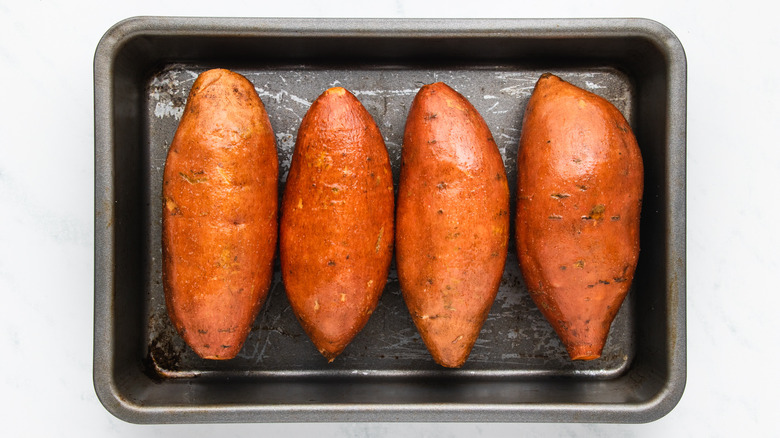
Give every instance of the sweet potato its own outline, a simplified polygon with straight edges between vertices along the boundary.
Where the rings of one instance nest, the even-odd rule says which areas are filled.
[[[495,298],[505,265],[509,232],[509,192],[502,159],[488,126],[468,100],[444,83],[435,83],[421,88],[413,101],[406,123],[402,152],[402,163],[397,212],[396,259],[402,293],[413,320],[434,360],[444,367],[460,367],[468,357]]]
[[[544,74],[538,81],[525,111],[519,147],[516,226],[516,239],[519,262],[531,297],[558,334],[572,359],[590,360],[600,357],[611,324],[632,282],[639,254],[639,226],[643,187],[643,163],[635,137],[621,113],[607,100],[570,84],[551,74]]]
[[[280,254],[283,280],[291,307],[302,326],[320,353],[331,363],[365,325],[376,306],[386,283],[393,250],[394,220],[394,191],[389,157],[381,134],[372,117],[355,97],[343,88],[337,87],[326,90],[311,106],[301,123],[283,196],[280,229]]]
[[[230,359],[239,352],[266,297],[272,276],[272,264],[277,241],[278,167],[274,136],[267,114],[252,84],[243,76],[227,70],[216,69],[203,72],[193,84],[183,115],[169,150],[164,172],[162,233],[164,290],[170,319],[184,340],[199,356],[209,359]]]

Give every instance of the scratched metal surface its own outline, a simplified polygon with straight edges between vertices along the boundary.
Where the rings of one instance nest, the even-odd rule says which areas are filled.
[[[431,359],[404,305],[394,264],[379,305],[364,329],[331,365],[317,352],[296,320],[287,301],[277,265],[270,293],[238,358],[222,362],[200,360],[179,338],[167,317],[161,280],[161,181],[166,154],[184,108],[191,84],[203,68],[195,65],[172,64],[151,78],[146,86],[149,171],[149,257],[147,319],[147,363],[161,375],[170,378],[204,375],[316,375],[337,373],[383,375],[443,372]],[[393,168],[394,181],[397,189],[403,131],[408,108],[418,89],[424,84],[442,80],[468,98],[485,119],[501,151],[514,200],[517,148],[523,112],[538,77],[546,71],[493,68],[464,70],[376,69],[355,70],[294,67],[263,70],[237,70],[252,82],[265,105],[276,135],[280,172],[280,195],[284,188],[299,124],[312,101],[330,86],[342,86],[353,92],[375,119],[385,139]],[[635,349],[631,292],[614,321],[602,358],[587,362],[572,362],[552,329],[535,307],[526,290],[517,263],[512,234],[506,266],[495,303],[466,364],[460,369],[446,372],[491,376],[577,375],[586,378],[610,378],[623,372],[630,365]],[[564,79],[604,97],[617,106],[631,123],[635,91],[629,79],[617,70],[601,68],[552,71]]]

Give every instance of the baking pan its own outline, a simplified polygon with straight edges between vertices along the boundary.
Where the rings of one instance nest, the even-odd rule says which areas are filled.
[[[681,398],[685,383],[685,171],[686,63],[683,48],[672,32],[657,22],[641,19],[537,20],[440,20],[183,18],[143,17],[124,20],[107,31],[95,53],[95,288],[94,383],[99,399],[110,412],[125,421],[141,423],[353,421],[648,422],[667,414]],[[164,161],[193,80],[201,72],[214,66],[236,70],[251,80],[265,104],[276,135],[283,189],[299,123],[312,101],[327,88],[338,84],[352,91],[374,117],[386,141],[397,185],[404,120],[414,95],[423,84],[442,80],[469,98],[488,123],[502,154],[514,199],[517,147],[524,108],[539,75],[548,71],[609,99],[624,113],[635,131],[645,162],[645,188],[641,227],[641,252],[634,284],[612,327],[602,359],[571,362],[557,336],[533,304],[524,286],[512,241],[498,296],[467,363],[459,370],[444,369],[433,363],[404,306],[394,266],[379,305],[365,328],[331,365],[318,354],[291,312],[277,266],[270,294],[238,358],[226,361],[201,361],[179,338],[167,317],[161,282],[161,184]]]

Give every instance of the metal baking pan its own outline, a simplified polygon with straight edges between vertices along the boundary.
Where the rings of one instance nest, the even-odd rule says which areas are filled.
[[[102,404],[119,419],[139,423],[358,421],[649,422],[673,409],[683,393],[686,375],[685,296],[685,217],[686,63],[683,48],[672,32],[657,22],[641,19],[535,20],[454,20],[182,18],[143,17],[124,20],[107,31],[95,53],[95,282],[94,385]],[[642,249],[634,284],[612,327],[602,359],[571,362],[556,335],[532,303],[525,288],[512,244],[496,302],[466,365],[458,370],[440,368],[432,361],[411,320],[402,299],[394,266],[378,307],[365,328],[331,365],[318,354],[292,314],[277,270],[269,296],[238,358],[222,362],[201,360],[178,338],[166,314],[161,281],[161,181],[165,157],[196,74],[213,66],[233,69],[250,78],[266,106],[277,138],[282,191],[298,127],[310,103],[329,86],[340,85],[352,91],[377,121],[387,144],[397,185],[403,127],[408,108],[420,85],[443,80],[468,98],[488,122],[502,154],[513,193],[518,139],[524,109],[537,78],[547,70],[609,99],[624,113],[634,129],[644,157],[646,177],[641,229]]]

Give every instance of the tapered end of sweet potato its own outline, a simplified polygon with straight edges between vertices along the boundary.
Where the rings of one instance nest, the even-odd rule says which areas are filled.
[[[444,367],[451,368],[459,368],[465,363],[479,334],[481,324],[472,324],[472,327],[465,327],[467,324],[453,324],[451,327],[444,323],[438,324],[425,324],[425,322],[418,319],[416,322],[419,331],[432,357],[436,363]]]
[[[564,344],[569,355],[572,360],[592,360],[597,359],[601,356],[603,348],[606,342],[606,333],[602,336],[598,336],[597,339],[583,339],[572,336],[568,333],[561,334],[559,329],[559,334]]]
[[[240,351],[246,337],[246,333],[238,333],[234,336],[227,336],[223,333],[219,333],[214,335],[198,333],[192,336],[184,335],[185,342],[189,345],[198,356],[204,359],[217,360],[226,360],[233,359]]]
[[[238,300],[228,292],[221,294],[216,294],[200,301],[190,299],[182,294],[169,294],[167,301],[168,312],[172,323],[188,346],[201,358],[213,360],[226,360],[234,358],[240,351],[250,331],[254,320],[266,297],[265,289],[260,288],[252,294],[246,293],[249,298],[245,301]]]
[[[347,94],[348,92],[345,88],[341,87],[333,87],[328,89],[322,94],[325,96],[343,96]]]
[[[531,289],[531,296],[539,309],[555,330],[572,360],[591,360],[599,358],[606,343],[610,328],[618,310],[628,291],[628,286],[619,284],[601,284],[600,289],[583,287],[587,292],[582,292],[577,288],[570,288],[550,289],[543,294]]]
[[[342,353],[352,340],[367,322],[370,311],[360,311],[350,306],[345,307],[323,308],[317,311],[325,314],[312,314],[298,310],[297,315],[304,329],[317,350],[331,363]],[[318,322],[314,324],[307,321],[314,317]],[[364,315],[359,318],[355,315]]]
[[[335,328],[329,331],[327,327],[316,327],[306,326],[306,331],[316,348],[330,363],[334,361],[336,357],[340,355],[351,341],[356,333],[354,330],[347,330]]]
[[[546,310],[542,312],[552,324],[572,360],[591,360],[599,358],[606,343],[611,324],[622,301],[627,291],[619,290],[612,290],[613,297],[609,304],[603,307],[582,305],[575,309],[570,304],[559,299],[555,305],[547,301],[541,306],[547,306]],[[565,294],[573,295],[575,291],[570,290],[561,292]],[[554,305],[557,311],[551,311]]]
[[[322,355],[327,359],[328,363],[332,363],[338,355],[340,355],[344,348],[342,346],[342,348],[335,350],[330,351],[324,348],[319,350]]]
[[[363,127],[368,123],[373,123],[373,120],[367,119],[368,115],[357,98],[350,92],[346,89],[341,87],[333,87],[324,91],[315,101],[310,109],[314,116],[309,119],[318,121],[317,125],[324,129],[353,129],[356,127]]]
[[[424,105],[426,110],[441,111],[446,113],[447,108],[458,110],[455,117],[463,117],[462,113],[470,117],[480,117],[476,111],[466,98],[444,82],[437,82],[422,86],[418,93],[418,105]],[[429,118],[435,118],[440,115],[436,112],[427,114]],[[448,115],[452,118],[452,113]]]
[[[599,358],[601,355],[601,347],[597,351],[591,346],[584,345],[586,346],[574,346],[567,348],[567,350],[572,360],[593,360]]]

